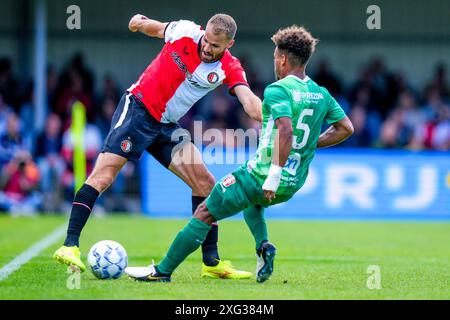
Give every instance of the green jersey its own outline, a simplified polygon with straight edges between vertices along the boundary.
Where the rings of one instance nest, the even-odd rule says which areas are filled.
[[[346,116],[341,107],[325,88],[318,85],[308,77],[301,79],[292,75],[290,75],[270,85],[265,89],[262,110],[263,119],[262,130],[257,151],[253,159],[247,162],[247,168],[261,185],[266,180],[272,159],[276,129],[275,120],[281,117],[288,117],[292,119],[293,133],[292,148],[288,159],[282,171],[281,181],[276,194],[285,195],[293,195],[302,187],[307,177],[309,166],[314,156],[322,125],[325,120],[330,124],[341,120]]]

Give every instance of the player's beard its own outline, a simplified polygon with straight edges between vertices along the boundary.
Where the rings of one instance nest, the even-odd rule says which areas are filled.
[[[206,55],[205,56],[209,58],[210,58],[210,60],[204,61],[202,62],[211,63],[218,61],[222,58],[223,54],[223,51],[222,53],[216,56],[215,56],[211,54],[210,56]],[[202,54],[203,56],[203,51]]]
[[[276,65],[274,68],[274,72],[276,81],[280,80],[280,77],[277,71]]]
[[[203,62],[208,63],[213,63],[221,59],[224,54],[224,52],[221,53],[215,56],[213,54],[209,55],[206,55],[204,56],[209,58],[211,59],[206,61],[202,59]],[[205,52],[202,49],[201,52],[202,57],[203,57]]]
[[[208,55],[204,52],[202,50],[202,61],[208,63],[212,62],[213,60],[213,55]]]

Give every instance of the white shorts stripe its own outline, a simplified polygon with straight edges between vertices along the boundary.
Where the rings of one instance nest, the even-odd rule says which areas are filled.
[[[126,99],[124,109],[120,116],[120,117],[117,123],[114,127],[114,129],[115,129],[121,126],[125,118],[128,111],[128,107],[129,107],[131,93],[129,93],[126,97]]]

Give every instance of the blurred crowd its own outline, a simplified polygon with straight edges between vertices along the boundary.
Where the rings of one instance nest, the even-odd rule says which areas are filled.
[[[12,73],[12,65],[8,59],[0,57],[0,211],[23,214],[37,212],[69,212],[74,194],[73,152],[74,142],[71,130],[71,113],[74,102],[81,101],[86,108],[86,126],[84,134],[87,176],[92,170],[97,156],[110,129],[110,122],[122,92],[111,75],[107,75],[103,78],[99,92],[94,92],[94,77],[92,72],[87,68],[81,55],[76,55],[59,74],[52,66],[47,69],[47,91],[46,120],[42,130],[38,130],[35,123],[33,87],[31,83],[21,84]],[[137,177],[134,163],[128,163],[121,172],[112,186],[99,198],[99,202],[96,206],[96,212],[123,212],[135,210],[136,205],[129,201],[128,192],[138,194],[135,181]]]
[[[8,58],[0,58],[0,212],[23,213],[39,211],[50,212],[64,212],[69,210],[73,195],[74,183],[72,159],[73,140],[70,128],[72,107],[75,101],[81,101],[86,109],[87,123],[85,132],[87,167],[87,175],[91,171],[110,127],[110,123],[117,104],[124,90],[112,75],[105,75],[95,91],[94,75],[87,66],[82,56],[77,53],[60,72],[50,65],[47,71],[47,92],[46,121],[43,130],[36,128],[34,109],[33,85],[16,77],[12,72],[13,66]],[[339,146],[361,148],[395,148],[415,150],[433,150],[450,151],[450,88],[448,82],[446,65],[439,64],[424,77],[429,80],[423,88],[413,88],[404,74],[391,71],[379,56],[368,61],[354,81],[349,86],[344,83],[326,59],[307,69],[309,76],[319,84],[327,88],[340,104],[352,120],[355,130],[354,135]],[[193,120],[202,120],[202,130],[213,128],[221,130],[259,128],[260,124],[250,119],[244,112],[237,99],[229,95],[226,87],[222,86],[198,102],[181,121],[181,125],[192,131]],[[100,199],[98,206],[109,212],[133,211],[124,199],[128,191],[138,193],[138,174],[133,163],[128,163],[113,185]],[[262,98],[265,86],[274,80],[262,78],[247,57],[240,57],[252,90]]]

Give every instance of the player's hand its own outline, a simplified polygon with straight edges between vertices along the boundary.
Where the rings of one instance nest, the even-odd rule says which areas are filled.
[[[264,195],[265,197],[269,202],[269,203],[273,202],[271,201],[276,198],[275,192],[268,190],[262,190],[264,191]]]
[[[275,198],[275,193],[277,190],[279,186],[281,178],[282,169],[283,168],[279,166],[274,164],[271,164],[268,175],[262,187],[264,194],[265,198],[270,202]]]
[[[135,14],[131,19],[129,23],[129,29],[131,32],[135,32],[139,30],[139,27],[143,20],[147,20],[149,19],[145,16],[140,14]]]

